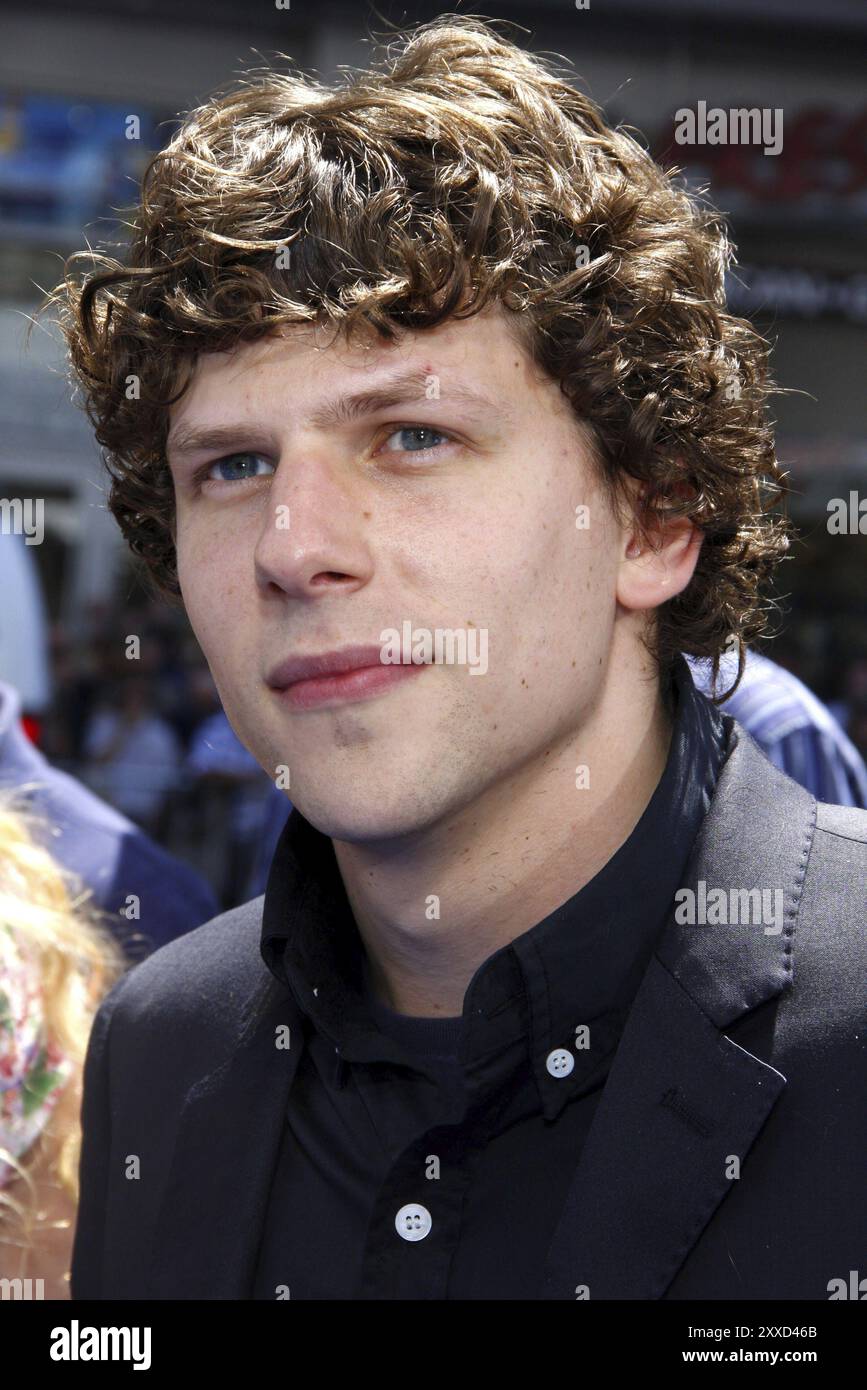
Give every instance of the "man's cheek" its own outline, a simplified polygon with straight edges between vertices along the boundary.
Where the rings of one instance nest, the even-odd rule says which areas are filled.
[[[219,625],[232,615],[231,596],[228,591],[231,586],[231,563],[225,555],[221,558],[220,547],[211,539],[203,539],[180,547],[178,551],[178,574],[188,614],[193,622],[203,627]]]

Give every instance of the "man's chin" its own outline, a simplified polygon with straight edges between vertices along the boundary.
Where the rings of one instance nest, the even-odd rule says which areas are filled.
[[[366,802],[356,802],[350,808],[344,803],[335,803],[329,799],[309,801],[305,798],[303,805],[300,799],[292,803],[304,818],[321,833],[337,841],[356,844],[389,842],[425,830],[434,820],[429,806],[386,804],[381,797]],[[291,790],[288,794],[292,801]]]

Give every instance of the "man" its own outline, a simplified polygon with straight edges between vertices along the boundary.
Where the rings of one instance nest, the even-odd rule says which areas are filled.
[[[781,481],[767,418],[763,344],[724,308],[722,278],[728,251],[720,226],[586,99],[480,21],[448,18],[417,30],[379,66],[336,91],[271,73],[195,110],[147,176],[128,268],[98,264],[65,287],[67,337],[113,470],[112,511],[163,592],[181,594],[234,730],[293,804],[263,895],[163,949],[114,990],[94,1023],[85,1079],[81,1204],[72,1269],[72,1297],[186,1299],[827,1298],[863,1255],[863,925],[867,816],[817,802],[766,760],[748,734],[695,690],[682,652],[710,659],[761,634],[764,584],[785,548],[785,525],[765,505]]]

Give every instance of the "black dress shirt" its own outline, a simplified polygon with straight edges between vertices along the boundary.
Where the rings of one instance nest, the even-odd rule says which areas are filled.
[[[487,958],[476,970],[466,991],[461,1017],[419,1018],[396,1014],[374,997],[364,948],[344,891],[331,841],[293,809],[275,853],[265,898],[261,950],[269,970],[290,988],[304,1015],[303,1051],[291,1091],[254,1283],[256,1299],[534,1299],[540,1297],[546,1256],[633,999],[668,915],[727,751],[721,714],[694,686],[685,660],[678,660],[672,687],[673,734],[664,774],[634,831],[593,879],[544,919]]]

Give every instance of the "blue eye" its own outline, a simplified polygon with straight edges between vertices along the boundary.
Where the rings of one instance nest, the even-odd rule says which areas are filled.
[[[272,467],[264,457],[255,453],[240,452],[223,457],[208,465],[204,474],[205,480],[231,482],[244,480],[253,477],[263,475],[247,471],[242,471],[240,476],[230,477],[223,476],[219,477],[212,477],[212,470],[227,467],[236,467],[239,460],[252,460],[265,463],[268,468]]]
[[[387,441],[399,435],[409,435],[432,437],[439,440],[448,441],[450,437],[428,426],[403,426],[398,428],[388,437]],[[416,448],[411,447],[397,452],[406,452],[418,454],[437,452],[441,446],[435,446],[423,441],[420,447]]]

